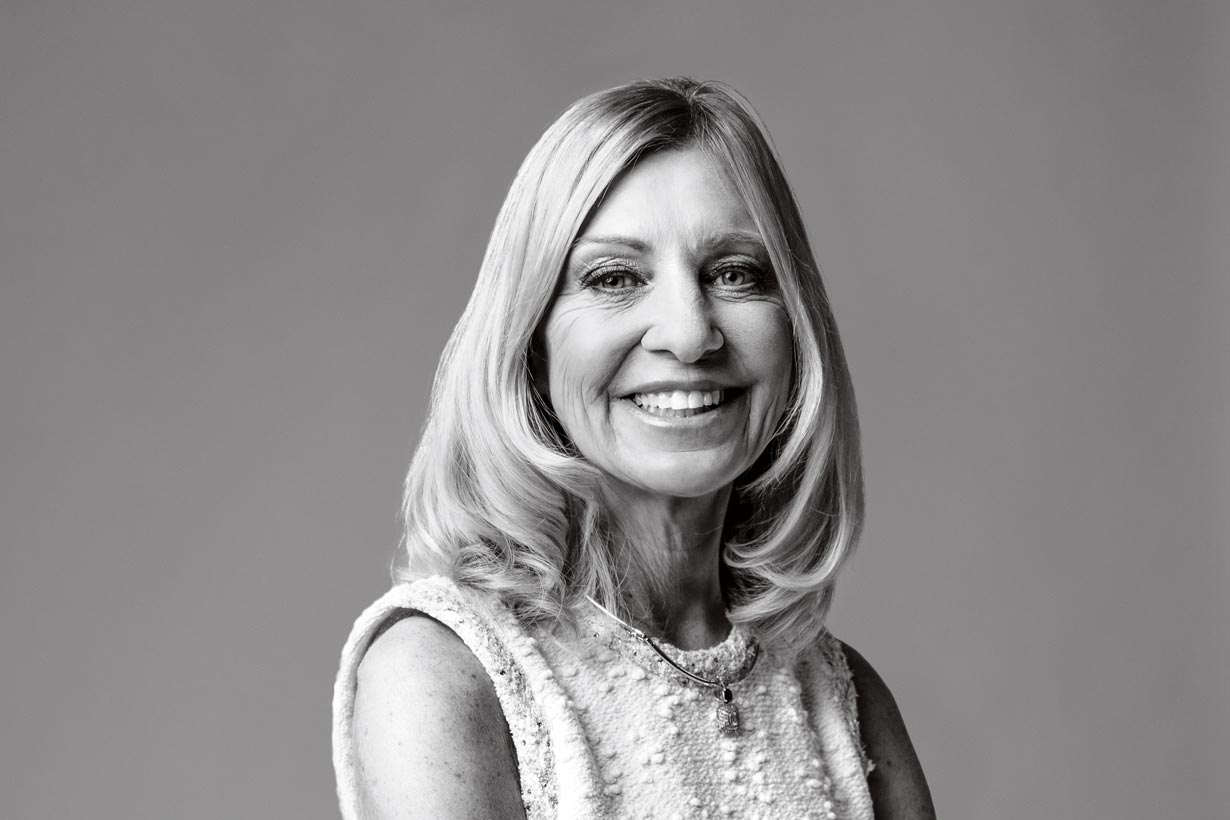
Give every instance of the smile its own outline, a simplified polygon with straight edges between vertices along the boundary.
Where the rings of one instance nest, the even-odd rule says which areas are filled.
[[[698,391],[675,390],[647,393],[635,393],[625,398],[650,415],[666,418],[686,418],[714,411],[736,391],[718,390]]]

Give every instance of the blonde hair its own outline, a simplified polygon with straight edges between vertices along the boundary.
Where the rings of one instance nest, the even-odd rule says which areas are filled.
[[[572,448],[533,384],[531,365],[536,333],[548,312],[570,246],[586,219],[619,176],[651,152],[698,147],[724,168],[752,214],[775,271],[794,333],[794,375],[789,405],[768,448],[733,489],[723,536],[723,585],[730,618],[779,651],[793,652],[814,641],[822,631],[838,572],[857,545],[863,522],[862,471],[855,401],[842,347],[796,202],[753,108],[724,84],[673,79],[634,83],[587,96],[571,106],[551,125],[523,162],[499,213],[472,296],[443,353],[433,386],[430,413],[405,483],[403,551],[395,561],[394,577],[403,580],[438,573],[502,599],[528,624],[568,621],[570,605],[587,593],[611,607],[620,607],[619,550],[653,551],[616,533],[602,503],[602,476]]]

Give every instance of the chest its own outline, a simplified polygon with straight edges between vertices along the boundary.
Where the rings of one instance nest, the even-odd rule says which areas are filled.
[[[739,713],[739,732],[728,736],[720,731],[717,713],[720,702],[709,690],[684,678],[653,658],[631,656],[601,642],[544,642],[544,654],[580,726],[597,773],[604,814],[610,817],[696,818],[827,817],[833,805],[821,742],[810,720],[795,672],[768,655],[760,659],[742,681],[731,686]]]

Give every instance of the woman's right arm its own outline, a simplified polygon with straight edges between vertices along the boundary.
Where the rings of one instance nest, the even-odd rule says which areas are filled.
[[[524,820],[525,815],[520,793],[515,750],[495,690],[483,666],[455,633],[429,617],[411,614],[389,627],[369,647],[359,667],[354,716],[354,732],[364,816],[368,820],[409,820],[413,818]]]

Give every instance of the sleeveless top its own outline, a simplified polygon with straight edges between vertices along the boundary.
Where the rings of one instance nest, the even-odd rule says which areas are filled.
[[[787,662],[765,649],[758,656],[746,632],[737,625],[725,641],[709,649],[685,651],[660,643],[671,659],[704,678],[735,680],[752,663],[751,672],[731,687],[740,714],[738,735],[722,735],[714,720],[714,695],[668,667],[648,647],[596,610],[581,617],[579,634],[564,637],[522,625],[508,608],[479,599],[439,576],[396,585],[359,616],[344,647],[333,697],[333,757],[342,816],[347,820],[360,818],[360,787],[353,731],[357,670],[367,647],[385,624],[408,609],[426,614],[457,633],[489,675],[513,739],[527,820],[583,820],[603,818],[804,818],[874,820],[866,776],[871,768],[860,743],[854,688],[840,643],[827,632],[813,649]]]

